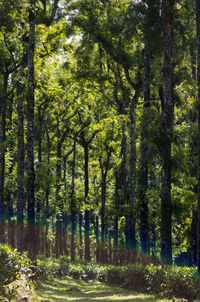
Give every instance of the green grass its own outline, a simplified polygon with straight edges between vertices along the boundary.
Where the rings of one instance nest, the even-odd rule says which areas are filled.
[[[160,299],[154,296],[150,296],[143,294],[125,290],[117,287],[111,287],[97,281],[91,281],[87,282],[80,280],[75,280],[69,277],[66,277],[62,279],[55,278],[50,281],[39,281],[37,291],[39,297],[39,301],[46,302],[55,301],[57,302],[72,301],[89,302],[87,301],[104,302],[113,302],[111,301],[120,302],[139,302],[146,301],[150,302],[171,301],[166,299]]]

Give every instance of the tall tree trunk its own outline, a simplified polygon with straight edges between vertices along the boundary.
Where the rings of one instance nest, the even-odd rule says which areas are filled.
[[[35,221],[35,204],[34,183],[35,179],[34,166],[34,97],[35,88],[34,69],[34,61],[35,39],[35,1],[31,1],[31,6],[29,10],[29,38],[28,61],[28,89],[27,112],[27,187],[28,209],[28,219],[31,223]]]
[[[83,258],[83,241],[82,230],[82,226],[83,216],[81,212],[79,214],[79,256],[81,261]]]
[[[111,150],[109,149],[107,154],[107,158],[105,164],[103,164],[101,157],[100,160],[100,164],[102,180],[101,181],[101,261],[105,262],[106,261],[105,256],[105,234],[105,213],[106,195],[106,189],[107,175],[109,167],[109,163],[111,154]]]
[[[24,108],[23,91],[24,87],[22,83],[23,77],[23,72],[21,69],[20,73],[20,77],[18,87],[18,99],[17,103],[18,121],[18,157],[17,162],[18,160],[17,171],[17,219],[16,246],[20,252],[21,251],[22,251],[24,247],[24,232],[23,228],[24,210],[25,203],[24,194]]]
[[[17,222],[22,224],[24,216],[23,210],[24,208],[24,112],[23,108],[24,104],[23,97],[23,87],[22,83],[18,83],[18,101],[17,105],[18,117],[18,157],[17,178]]]
[[[131,101],[130,106],[130,157],[129,166],[130,168],[129,173],[128,194],[127,199],[128,203],[129,211],[126,218],[126,246],[128,249],[128,261],[132,261],[133,257],[129,251],[137,249],[136,248],[136,233],[135,228],[136,220],[135,216],[136,192],[136,108],[141,89],[140,88],[141,85],[139,80],[137,84],[135,86],[135,93]]]
[[[163,82],[163,95],[162,114],[162,118],[161,120],[163,135],[165,135],[165,142],[163,148],[163,155],[162,174],[161,197],[161,258],[162,262],[172,263],[172,214],[171,191],[171,148],[173,132],[173,125],[174,107],[172,93],[172,37],[173,33],[172,20],[173,4],[173,0],[163,0],[162,5],[162,18],[163,22],[164,44],[164,59]]]
[[[154,204],[155,206],[153,207],[152,216],[152,217],[150,221],[151,239],[150,243],[151,251],[151,255],[154,257],[156,257],[156,217],[158,216],[156,210],[156,198],[155,196],[151,202],[153,206]],[[156,168],[156,164],[155,159],[151,164],[151,169],[149,179],[150,177],[150,186],[153,191],[156,189],[156,176],[155,172]]]
[[[75,248],[75,240],[76,222],[76,209],[74,192],[75,190],[75,174],[76,156],[76,142],[74,139],[73,151],[73,155],[72,172],[72,181],[71,198],[71,235],[71,260],[74,261],[75,261],[75,257],[76,253]]]
[[[114,258],[114,263],[117,264],[118,262],[118,227],[119,213],[120,199],[119,195],[120,185],[118,173],[117,171],[115,174],[115,182],[116,180],[115,187],[115,204],[114,221]]]
[[[89,209],[87,208],[89,205],[88,199],[89,187],[89,182],[88,165],[89,158],[88,155],[88,145],[86,142],[84,145],[84,151],[85,159],[84,168],[85,176],[84,174],[85,180],[85,201],[86,205],[85,216],[85,260],[88,261],[90,260],[90,240],[89,236],[90,226],[90,220]]]
[[[101,261],[104,262],[106,261],[105,256],[105,237],[105,209],[106,191],[106,176],[103,170],[102,169],[102,175],[101,192],[101,203],[102,201],[101,210]],[[103,169],[103,167],[101,168]]]
[[[35,39],[35,0],[30,1],[29,16],[29,37],[28,60],[28,84],[27,107],[27,191],[28,209],[28,213],[29,231],[27,237],[29,248],[28,246],[29,257],[33,260],[35,260],[37,251],[36,250],[35,218],[35,200],[34,185],[35,181],[34,162],[34,97],[35,90],[34,67],[34,61]]]
[[[8,77],[9,76],[8,72],[4,72],[3,91],[3,96],[1,100],[1,110],[0,115],[1,113],[0,120],[0,147],[1,145],[0,154],[0,218],[3,218],[5,215],[5,199],[4,192],[5,164],[5,151],[6,128],[6,115],[7,97]]]
[[[62,144],[61,140],[60,140],[57,145],[57,161],[56,176],[57,180],[56,189],[56,203],[58,208],[57,211],[58,212],[56,216],[56,247],[55,245],[56,251],[56,257],[60,257],[59,256],[62,252],[60,248],[61,248],[61,242],[62,238],[61,237],[62,219],[62,210],[63,212],[62,202],[60,196],[60,192],[61,186],[60,181],[61,183],[61,150]]]
[[[122,215],[125,215],[126,219],[125,224],[125,236],[126,240],[125,242],[127,250],[129,249],[129,226],[128,228],[129,220],[129,215],[125,209],[125,213],[124,210],[128,203],[128,190],[127,171],[127,139],[126,135],[125,122],[123,122],[122,130],[123,138],[122,136],[121,151],[121,155],[122,159],[121,164],[120,186],[121,192],[121,203],[123,208],[123,212]]]
[[[99,233],[99,217],[97,216],[96,215],[95,228],[96,244],[96,262],[99,262],[100,258],[101,260],[100,255],[100,248]]]
[[[197,223],[197,266],[199,274],[200,272],[200,1],[196,0],[196,22],[197,42],[197,76],[198,96],[198,103],[197,101],[198,107],[197,106],[198,116],[198,142],[197,155],[198,159],[197,174],[198,183],[197,196],[197,218],[198,216]],[[199,292],[198,295],[200,296]]]
[[[150,57],[149,52],[148,43],[146,40],[145,44],[144,55],[144,74],[143,89],[144,93],[143,118],[142,124],[141,145],[141,156],[140,165],[141,169],[140,176],[140,208],[141,206],[140,213],[140,234],[141,250],[145,253],[149,253],[149,234],[148,211],[148,202],[146,194],[148,187],[148,167],[147,154],[148,148],[146,140],[148,135],[147,131],[148,125],[147,111],[150,107]]]
[[[0,242],[5,242],[5,226],[4,222],[6,209],[5,204],[4,188],[5,168],[5,155],[6,149],[5,149],[6,129],[6,112],[7,100],[7,96],[8,78],[9,74],[6,70],[4,73],[3,90],[3,96],[0,101],[1,101],[0,107],[1,111],[0,114]]]
[[[42,134],[43,136],[42,129],[43,117],[41,113],[41,106],[39,106],[38,111],[38,128],[39,126],[38,135],[38,163],[41,164],[42,162]],[[39,228],[40,226],[40,216],[41,206],[41,202],[39,198],[36,202],[36,207],[37,221]],[[39,190],[39,186],[37,189]]]
[[[49,176],[50,157],[50,148],[51,146],[49,134],[46,119],[45,121],[45,130],[47,141],[47,156],[48,170],[48,174]],[[49,195],[50,191],[49,184],[48,185],[46,188],[45,194],[46,198],[46,208],[45,210],[46,222],[49,217]]]
[[[131,119],[130,132],[130,161],[130,165],[129,186],[129,202],[128,204],[129,208],[129,212],[127,216],[127,223],[126,221],[127,227],[127,232],[126,245],[128,249],[129,250],[133,250],[136,248],[136,244],[135,221],[135,209],[136,187],[136,111],[135,113],[136,107],[136,103],[133,99],[131,107],[131,114],[130,121]]]

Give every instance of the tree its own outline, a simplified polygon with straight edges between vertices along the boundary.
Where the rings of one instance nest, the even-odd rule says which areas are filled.
[[[197,196],[197,222],[197,266],[199,274],[200,272],[200,1],[196,0],[196,24],[197,44],[197,63],[198,61],[197,68],[197,77],[198,97],[197,101],[198,119],[198,144],[197,155],[198,159],[197,174],[198,183]]]
[[[174,109],[174,105],[172,93],[172,50],[173,28],[172,21],[173,5],[173,1],[169,0],[163,0],[162,5],[162,18],[163,24],[164,46],[164,58],[163,81],[163,89],[162,112],[162,117],[161,122],[163,133],[165,140],[163,148],[163,157],[162,176],[161,199],[161,258],[163,262],[172,262],[172,210],[171,197],[171,150],[173,131]]]

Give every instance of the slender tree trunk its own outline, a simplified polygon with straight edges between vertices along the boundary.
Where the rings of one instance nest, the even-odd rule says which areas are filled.
[[[90,220],[89,209],[87,208],[89,205],[88,199],[89,187],[89,182],[88,165],[89,158],[88,155],[88,145],[86,142],[84,145],[85,165],[84,163],[85,181],[85,201],[86,205],[85,216],[85,259],[86,261],[90,261],[90,240],[89,236],[90,228]]]
[[[24,194],[24,108],[23,91],[24,87],[22,83],[21,82],[23,79],[23,71],[21,71],[20,74],[20,78],[18,86],[18,100],[17,104],[18,120],[18,157],[17,162],[18,160],[17,173],[17,219],[16,246],[20,252],[21,250],[22,252],[24,245],[24,230],[23,226],[24,212],[25,201]]]
[[[42,137],[43,133],[42,132],[42,128],[43,118],[41,112],[41,105],[38,110],[38,128],[39,126],[38,135],[38,163],[41,164],[42,162]],[[37,199],[36,203],[36,207],[37,221],[39,227],[40,229],[40,223],[41,225],[40,219],[41,203],[40,199]],[[38,189],[39,191],[39,188]]]
[[[75,190],[75,174],[76,156],[76,142],[74,139],[73,151],[73,155],[72,172],[72,181],[71,198],[71,260],[74,261],[75,261],[76,252],[75,249],[75,240],[76,222],[76,209],[74,192]]]
[[[197,102],[198,120],[198,142],[197,155],[198,159],[197,174],[198,183],[197,196],[197,218],[198,216],[197,223],[197,263],[198,273],[200,273],[200,1],[196,0],[196,22],[197,42],[197,76],[198,96]],[[198,293],[198,296],[200,296],[200,293]]]
[[[150,230],[151,228],[151,240],[150,244],[151,250],[151,255],[154,257],[156,257],[156,217],[158,216],[156,211],[155,206],[153,208],[152,217],[150,221],[151,221]],[[155,190],[156,186],[156,176],[155,172],[156,168],[156,163],[154,160],[151,165],[152,166],[150,176],[150,188],[151,186],[152,190]],[[152,202],[152,206],[154,203],[156,206],[156,198],[153,198]]]
[[[105,208],[106,190],[106,176],[102,169],[102,175],[101,192],[101,200],[102,204],[101,209],[101,261],[104,262],[106,261],[105,256],[105,237]],[[103,170],[103,167],[102,168]]]
[[[63,215],[63,249],[64,255],[69,255],[67,243],[68,238],[67,229],[68,220],[68,216],[66,212],[64,212]]]
[[[174,107],[172,93],[172,37],[173,33],[172,22],[173,0],[163,0],[162,5],[162,18],[163,22],[164,44],[164,59],[163,82],[163,98],[162,119],[161,121],[162,125],[163,135],[165,135],[165,144],[163,150],[162,180],[161,191],[161,258],[162,262],[166,263],[172,263],[172,214],[171,191],[171,148],[173,132],[173,123]]]
[[[111,154],[111,150],[108,150],[107,157],[105,164],[104,165],[101,159],[100,160],[100,164],[102,177],[101,184],[101,261],[105,262],[106,261],[105,256],[105,211],[106,199],[106,195],[107,175],[109,167],[109,163]]]
[[[120,184],[121,194],[121,203],[123,207],[127,206],[128,202],[128,193],[127,170],[127,139],[126,135],[125,122],[123,122],[122,131],[123,134],[121,146],[121,154],[122,158],[121,167]],[[128,214],[126,210],[125,212],[122,213],[123,216],[124,214],[126,218],[125,225],[125,236],[126,240],[125,242],[127,250],[128,252],[129,246],[129,232],[128,234],[129,228],[128,226],[129,222],[129,212]]]
[[[118,228],[119,210],[120,201],[119,192],[119,179],[118,172],[116,172],[115,177],[115,182],[116,180],[115,187],[115,204],[114,221],[114,255],[113,259],[115,264],[119,263],[118,262]]]
[[[99,233],[99,218],[100,217],[96,216],[95,230],[96,242],[96,262],[99,262],[100,258],[100,248]]]
[[[149,253],[149,234],[148,211],[148,202],[146,194],[148,187],[148,165],[147,156],[148,148],[146,140],[148,135],[147,131],[148,125],[147,111],[150,107],[150,59],[148,46],[148,42],[146,40],[145,44],[144,55],[144,80],[143,84],[144,98],[144,107],[143,105],[144,114],[142,123],[141,146],[141,162],[140,167],[141,165],[140,182],[140,208],[141,206],[140,213],[140,232],[141,250],[145,253]]]
[[[127,216],[127,232],[126,245],[128,249],[129,250],[133,250],[136,248],[136,244],[135,223],[135,211],[136,183],[136,114],[135,110],[136,108],[136,104],[133,100],[132,102],[131,109],[131,113],[130,138],[130,165],[129,186],[129,212]]]
[[[83,258],[83,240],[82,229],[82,225],[83,217],[81,211],[79,214],[79,256],[81,261]]]
[[[140,93],[140,81],[139,81],[135,88],[135,92],[134,96],[131,101],[130,108],[130,160],[129,165],[130,169],[129,173],[128,194],[127,199],[128,201],[129,211],[126,218],[126,246],[128,250],[128,257],[128,261],[133,261],[133,251],[136,250],[136,233],[135,228],[136,220],[135,215],[136,193],[136,108],[138,100]],[[132,251],[131,254],[129,251]]]
[[[4,191],[5,163],[5,148],[6,130],[6,113],[7,97],[8,77],[8,72],[6,72],[4,73],[3,92],[3,96],[1,100],[1,110],[0,115],[1,113],[0,120],[0,147],[1,145],[0,154],[0,218],[4,218],[5,214],[5,202]]]
[[[30,1],[29,16],[29,37],[28,60],[28,84],[27,107],[27,189],[28,211],[28,222],[29,222],[27,238],[28,245],[28,249],[29,257],[33,260],[35,260],[37,251],[35,227],[35,201],[34,184],[35,180],[34,163],[34,97],[35,88],[34,69],[34,61],[35,39],[35,0]]]
[[[61,150],[62,144],[59,140],[57,147],[57,161],[56,176],[57,180],[56,189],[56,203],[58,208],[57,210],[58,212],[56,216],[56,247],[55,245],[56,251],[56,257],[58,258],[61,253],[62,253],[61,248],[61,237],[62,219],[62,210],[63,210],[62,206],[62,202],[60,196],[60,192],[61,184],[60,186],[61,176]]]
[[[35,1],[31,1],[31,6],[29,10],[29,38],[28,61],[28,89],[27,112],[27,186],[28,208],[28,220],[34,223],[35,219],[35,204],[34,183],[35,179],[34,166],[34,97],[35,88],[34,69],[34,61],[35,39],[35,10],[34,12]]]
[[[48,130],[47,126],[47,122],[45,120],[45,130],[47,141],[47,156],[48,170],[48,174],[49,176],[50,157],[50,148],[51,144],[50,143],[50,139]],[[46,208],[45,210],[46,222],[49,217],[49,193],[50,191],[49,184],[46,188],[45,192],[46,200]]]
[[[18,158],[17,179],[17,222],[19,223],[23,223],[23,219],[24,215],[23,211],[24,207],[24,112],[23,108],[24,104],[23,97],[22,92],[23,94],[23,86],[20,82],[19,84],[18,91],[18,101],[17,105],[18,117]]]
[[[39,130],[38,133],[38,160],[40,164],[42,161],[42,128],[43,118],[41,113],[41,109],[39,106],[38,115]]]
[[[196,265],[197,263],[197,212],[195,208],[192,213],[192,219],[190,235],[191,242],[189,252],[189,257],[192,265]]]
[[[4,188],[5,168],[5,155],[6,149],[5,149],[6,129],[6,112],[7,100],[7,96],[8,78],[9,74],[7,71],[4,73],[3,92],[3,96],[0,101],[1,101],[0,108],[1,109],[0,116],[0,242],[5,242],[5,221],[4,223],[6,208],[5,203]]]

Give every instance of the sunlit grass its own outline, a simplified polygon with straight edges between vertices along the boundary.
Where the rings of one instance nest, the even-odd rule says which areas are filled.
[[[146,301],[150,302],[171,301],[166,299],[160,299],[154,296],[150,296],[143,294],[125,290],[120,288],[108,286],[102,283],[95,281],[85,282],[81,280],[75,280],[69,277],[65,277],[64,279],[56,279],[56,278],[51,281],[40,282],[38,285],[38,291],[39,301],[45,302],[50,301],[64,302],[65,301],[75,301],[86,302],[90,301],[101,302],[109,302],[113,301],[118,302],[122,301],[133,302]]]

